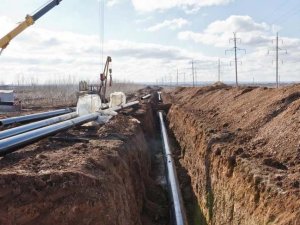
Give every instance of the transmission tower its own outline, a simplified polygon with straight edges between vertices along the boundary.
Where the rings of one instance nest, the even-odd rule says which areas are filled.
[[[226,64],[224,64],[220,58],[219,58],[217,62],[217,81],[220,82],[221,82],[222,78],[221,80],[222,71],[223,72],[225,71],[224,67],[225,69]]]
[[[222,81],[221,80],[221,61],[219,57],[218,62],[218,82]]]
[[[194,60],[192,60],[192,74],[193,88],[195,85],[195,77],[194,64]]]
[[[238,66],[237,68],[238,59],[237,52],[240,51],[244,51],[246,55],[246,51],[247,50],[243,49],[237,47],[237,42],[241,43],[241,39],[236,37],[236,32],[232,33],[234,34],[234,38],[233,38],[229,40],[230,44],[232,42],[234,43],[234,47],[231,49],[225,50],[225,54],[230,51],[234,51],[235,58],[234,63],[235,61],[235,70],[236,82],[236,86],[238,86]]]
[[[194,72],[195,82],[195,86],[197,86],[197,81],[198,83],[197,76],[197,68],[194,68]]]
[[[176,81],[176,86],[178,86],[178,79],[179,75],[178,68],[177,69],[176,79],[177,83]]]
[[[177,68],[176,78],[176,82],[177,86],[182,85],[186,84],[185,83],[185,72],[182,72],[183,69],[182,68],[180,69]],[[190,70],[190,68],[186,68],[186,70]]]
[[[272,40],[273,45],[275,40],[276,45],[275,50],[270,50],[269,49],[268,54],[270,54],[270,51],[275,51],[276,53],[276,60],[275,58],[276,66],[276,86],[278,89],[279,85],[279,52],[284,51],[287,55],[287,51],[288,50],[279,48],[279,40],[280,42],[281,41],[283,45],[283,39],[282,41],[281,39],[280,41],[278,33],[277,31],[276,39]],[[283,64],[283,61],[282,62]]]

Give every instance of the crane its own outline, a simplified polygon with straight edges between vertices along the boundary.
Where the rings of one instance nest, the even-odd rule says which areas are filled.
[[[28,15],[26,16],[24,21],[22,22],[15,28],[6,35],[0,39],[0,56],[2,52],[8,45],[9,45],[10,41],[36,22],[39,19],[56,6],[59,5],[62,0],[51,0],[43,6],[33,15]],[[110,67],[110,63],[113,61],[109,55],[107,58],[103,73],[100,74],[100,84],[97,93],[100,97],[100,99],[104,102],[106,102],[106,92],[108,76],[110,77],[109,87],[110,86],[112,85],[112,70]],[[87,82],[80,82],[79,86],[79,90],[82,91],[86,91],[88,88]],[[91,89],[93,89],[92,86]]]
[[[63,0],[52,0],[49,2],[35,13],[34,15],[28,15],[26,16],[24,21],[22,22],[15,28],[6,35],[0,39],[0,54],[2,53],[4,49],[8,46],[11,40],[21,33],[30,26],[34,24],[37,20],[43,16],[53,8],[58,5]]]

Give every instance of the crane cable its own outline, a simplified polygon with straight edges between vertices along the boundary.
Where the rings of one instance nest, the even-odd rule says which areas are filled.
[[[99,0],[99,31],[100,49],[100,55],[101,60],[102,70],[104,70],[104,38],[104,19],[105,17],[104,12],[105,0]]]

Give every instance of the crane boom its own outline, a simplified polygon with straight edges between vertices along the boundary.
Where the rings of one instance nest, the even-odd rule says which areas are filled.
[[[21,33],[30,26],[34,24],[35,20],[36,21],[48,12],[53,8],[59,4],[62,0],[53,0],[51,1],[39,10],[33,15],[27,15],[24,21],[22,22],[15,28],[2,38],[0,40],[0,53],[7,47],[11,40]]]

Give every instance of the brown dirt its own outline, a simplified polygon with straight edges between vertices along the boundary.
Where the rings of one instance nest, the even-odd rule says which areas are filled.
[[[300,224],[300,132],[300,85],[274,89],[259,87],[251,87],[235,88],[222,85],[216,85],[211,87],[197,88],[179,88],[169,93],[165,93],[163,97],[164,101],[173,104],[168,114],[171,129],[181,147],[181,151],[177,154],[181,165],[187,172],[190,177],[194,195],[196,196],[200,208],[198,214],[203,214],[204,218],[201,222],[191,224],[257,225],[262,224],[293,225]]]
[[[108,123],[102,126],[86,127],[82,126],[57,135],[61,137],[77,137],[89,139],[89,143],[56,141],[49,139],[45,139],[0,159],[0,224],[6,225],[23,224],[48,224],[135,225],[150,225],[167,224],[168,216],[168,207],[165,193],[160,186],[155,183],[150,175],[151,163],[151,147],[144,137],[150,138],[154,128],[150,100],[137,108],[126,111],[115,117]],[[130,115],[136,116],[141,122]]]

